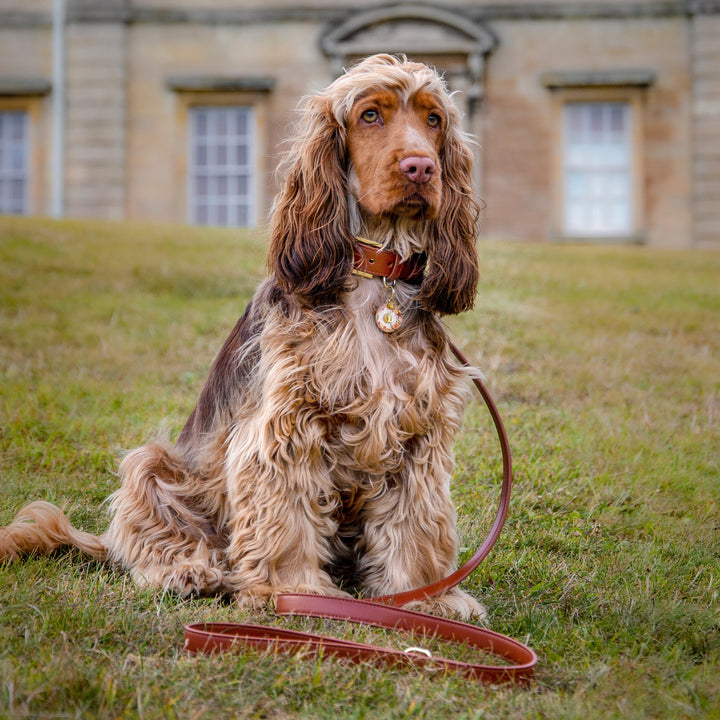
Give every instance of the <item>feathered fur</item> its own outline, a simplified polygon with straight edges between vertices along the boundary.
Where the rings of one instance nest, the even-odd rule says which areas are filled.
[[[100,539],[73,529],[61,511],[46,503],[31,503],[0,535],[0,558],[50,550],[67,543],[128,569],[138,583],[160,586],[182,594],[232,593],[240,604],[260,604],[283,590],[335,594],[352,587],[366,595],[391,594],[436,581],[454,570],[457,551],[455,512],[450,499],[452,448],[466,400],[466,372],[448,358],[446,332],[438,316],[470,309],[479,279],[474,237],[478,211],[470,184],[471,155],[455,108],[441,78],[427,66],[382,54],[363,61],[320,93],[305,100],[296,137],[281,168],[282,185],[273,207],[268,276],[217,356],[195,407],[176,443],[149,444],[127,454],[120,467],[122,485],[111,498],[111,526]],[[356,235],[372,238],[402,257],[424,252],[428,265],[419,287],[400,281],[395,288],[404,324],[389,336],[379,331],[374,322],[375,309],[387,300],[388,292],[381,281],[351,275]],[[424,607],[467,617],[484,612],[478,602],[456,588]],[[426,172],[420,180],[408,161],[418,159]]]

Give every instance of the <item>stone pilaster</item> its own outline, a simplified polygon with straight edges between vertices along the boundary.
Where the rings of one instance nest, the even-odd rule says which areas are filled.
[[[105,13],[93,14],[81,2],[69,3],[66,38],[66,215],[71,216],[96,217],[119,219],[125,216],[126,110],[126,41],[127,27],[122,14],[125,3],[105,0],[100,5]]]

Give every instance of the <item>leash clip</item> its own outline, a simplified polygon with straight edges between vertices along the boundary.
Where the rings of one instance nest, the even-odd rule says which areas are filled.
[[[421,647],[412,646],[404,649],[403,652],[407,654],[414,654],[412,653],[420,654],[425,656],[429,659],[432,659],[432,653],[428,650]]]

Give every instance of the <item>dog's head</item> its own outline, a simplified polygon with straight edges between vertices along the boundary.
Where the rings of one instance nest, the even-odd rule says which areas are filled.
[[[425,309],[445,314],[459,313],[472,307],[478,279],[475,239],[478,207],[473,194],[471,178],[472,154],[460,126],[460,117],[442,78],[428,66],[387,55],[377,55],[364,60],[341,76],[324,91],[305,100],[298,134],[281,168],[283,184],[274,204],[271,228],[270,264],[281,286],[310,305],[332,303],[349,282],[356,233],[374,229],[397,234],[399,242],[392,248],[404,255],[412,251],[425,252],[429,260],[418,298]],[[400,236],[413,240],[399,243]]]

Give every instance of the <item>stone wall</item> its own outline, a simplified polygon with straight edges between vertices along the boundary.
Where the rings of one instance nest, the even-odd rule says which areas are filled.
[[[126,168],[126,38],[127,30],[125,25],[118,23],[70,23],[67,28],[66,73],[65,170],[66,184],[66,213],[72,216],[120,219],[125,216]]]
[[[693,153],[693,169],[695,181],[692,205],[694,220],[694,240],[698,246],[720,248],[720,16],[700,15],[693,17],[691,26],[692,40],[692,111],[694,144]]]
[[[559,0],[523,5],[506,0],[490,4],[459,0],[434,5],[471,17],[498,41],[485,56],[481,101],[459,100],[481,142],[477,152],[478,179],[487,208],[482,218],[485,235],[523,239],[546,239],[558,236],[558,93],[541,82],[543,74],[555,71],[650,71],[654,82],[631,90],[641,134],[635,165],[641,174],[638,192],[637,235],[652,245],[720,247],[720,2],[705,0],[696,7],[677,0],[624,4],[599,0],[570,2]],[[346,0],[305,0],[300,5],[281,0],[68,0],[66,71],[66,212],[70,215],[186,222],[187,109],[198,102],[246,102],[255,106],[258,123],[258,217],[262,220],[275,191],[274,170],[299,97],[321,88],[333,79],[337,60],[323,53],[321,39],[358,9]],[[29,87],[52,80],[50,0],[0,0],[0,109],[3,105],[2,89],[18,79]],[[33,99],[38,154],[50,156],[50,95]],[[49,211],[49,163],[37,160],[33,212]],[[466,55],[429,56],[442,68],[444,61],[454,81]],[[193,93],[172,83],[178,77],[199,79],[209,85]],[[222,79],[231,80],[241,91],[224,92]]]

